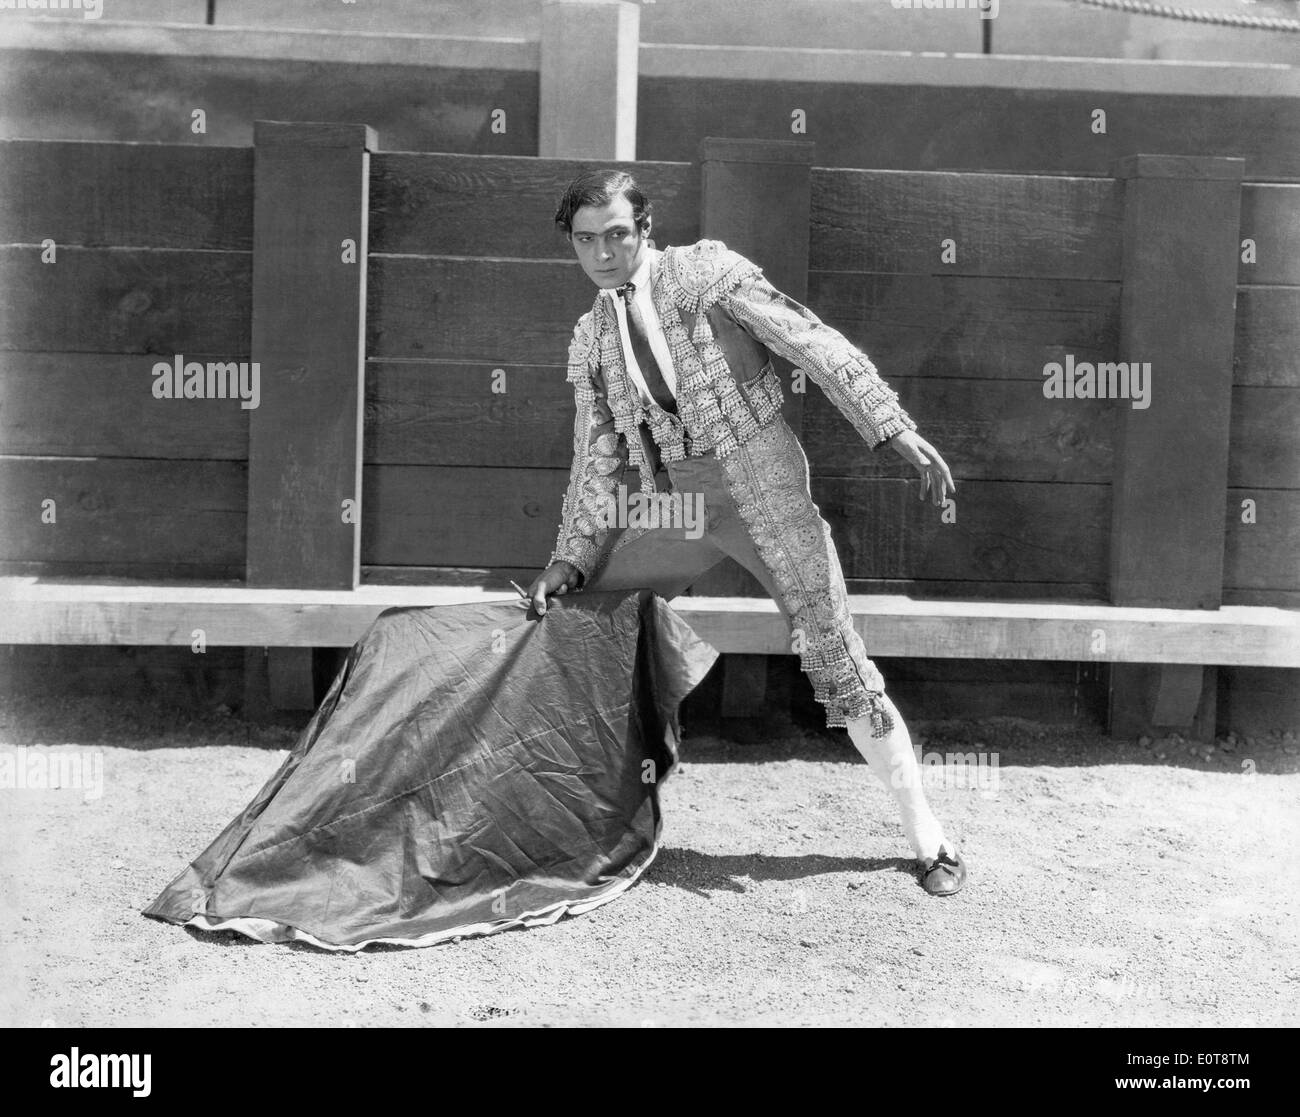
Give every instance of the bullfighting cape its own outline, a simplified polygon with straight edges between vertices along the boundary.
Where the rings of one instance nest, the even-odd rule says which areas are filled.
[[[217,838],[143,911],[146,916],[208,930],[231,929],[263,941],[305,941],[327,949],[353,951],[375,942],[424,947],[455,937],[549,923],[610,901],[633,884],[657,854],[662,822],[657,791],[677,761],[680,705],[718,656],[650,589],[554,596],[544,618],[509,601],[387,610],[353,647],[329,691],[279,769]]]

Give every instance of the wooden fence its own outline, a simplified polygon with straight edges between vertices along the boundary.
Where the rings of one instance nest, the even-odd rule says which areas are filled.
[[[361,579],[504,584],[539,569],[553,541],[571,454],[572,394],[562,372],[570,330],[593,293],[549,220],[562,185],[590,161],[382,151],[362,126],[260,125],[255,149],[10,140],[0,152],[0,519],[0,571],[348,587]],[[814,494],[833,527],[852,592],[889,589],[925,596],[1078,598],[1154,605],[1300,604],[1300,444],[1300,185],[1242,183],[1240,160],[1135,156],[1109,179],[816,168],[810,145],[719,144],[694,163],[629,163],[654,199],[659,247],[716,235],[748,253],[869,354],[960,479],[955,523],[908,499],[908,467],[887,452],[873,455],[813,386],[797,415],[814,474]],[[261,362],[261,400],[254,410],[228,399],[155,399],[153,366],[174,361]],[[1043,367],[1064,360],[1151,362],[1151,402],[1045,398]],[[761,231],[780,228],[787,238],[766,256]]]

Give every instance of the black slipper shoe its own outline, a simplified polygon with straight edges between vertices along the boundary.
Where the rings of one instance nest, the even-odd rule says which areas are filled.
[[[964,860],[959,851],[954,859],[946,849],[941,846],[938,856],[928,863],[923,862],[922,886],[929,894],[942,896],[955,894],[962,888],[966,880],[967,870]]]

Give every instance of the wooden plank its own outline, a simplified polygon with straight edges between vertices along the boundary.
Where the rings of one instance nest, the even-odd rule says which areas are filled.
[[[1206,668],[1196,665],[1161,665],[1158,670],[1158,684],[1154,697],[1151,719],[1154,726],[1191,725],[1200,701]]]
[[[1105,574],[1110,495],[1108,485],[969,481],[959,489],[955,523],[942,523],[940,509],[918,500],[919,482],[888,479],[866,480],[820,477],[813,480],[813,496],[832,531],[846,577],[1094,583]]]
[[[246,514],[246,468],[239,462],[218,462],[44,457],[40,458],[0,457],[0,521],[7,527],[0,539],[0,558],[11,561],[120,563],[164,563],[170,566],[227,564],[242,556]],[[42,523],[42,501],[54,500],[55,524]]]
[[[1224,556],[1224,585],[1234,589],[1300,591],[1300,495],[1296,490],[1233,487],[1227,490]],[[1254,500],[1254,523],[1243,523],[1243,500]]]
[[[1008,602],[937,602],[885,596],[851,598],[852,615],[874,655],[931,658],[1244,664],[1300,668],[1300,614],[1282,609],[1243,606],[1214,610],[1125,608],[1092,604]],[[217,586],[91,584],[31,578],[0,579],[0,643],[188,644],[193,627],[203,627],[212,646],[335,647],[351,645],[383,609],[497,601],[512,611],[514,594],[453,587],[362,586],[354,590],[303,590]],[[723,653],[790,654],[785,622],[774,603],[763,599],[682,597],[672,607],[698,635]],[[1105,651],[1095,651],[1097,628],[1106,631]]]
[[[51,237],[59,247],[131,247],[249,251],[252,246],[252,152],[249,148],[124,143],[10,140],[0,142],[0,243],[36,245]]]
[[[544,566],[558,532],[561,502],[569,470],[395,466],[367,466],[364,471],[363,507],[367,509],[366,528],[362,538],[362,562],[367,565],[484,566]]]
[[[574,394],[563,365],[505,364],[423,361],[369,361],[366,372],[366,410],[364,460],[367,464],[408,464],[569,468],[573,457]],[[501,392],[492,391],[496,382],[505,389]]]
[[[996,717],[1009,714],[1057,725],[1103,723],[1105,718],[1105,685],[1109,664],[1060,661],[926,659],[905,657],[873,657],[886,679],[887,690],[911,725],[920,720]],[[971,750],[990,747],[972,741]]]
[[[883,377],[928,376],[1002,379],[1008,376],[1042,380],[1044,365],[1072,353],[1076,361],[1132,359],[1119,356],[1119,284],[1103,281],[908,275],[897,276],[815,272],[809,276],[809,304],[821,319],[841,331],[870,357]]]
[[[571,459],[572,391],[558,366],[422,361],[370,361],[367,367],[366,463],[567,467]],[[932,379],[900,376],[888,380],[927,437],[939,447],[960,478],[1091,481],[1109,477],[1112,458],[1112,405],[1109,401],[1049,400],[1042,397],[1041,381]],[[848,477],[915,476],[910,466],[893,453],[872,452],[845,418],[813,383],[806,393],[804,443],[814,475],[831,470]],[[494,366],[504,371],[504,393],[492,392]]]
[[[811,211],[812,169],[816,148],[812,142],[787,140],[744,141],[707,137],[700,141],[701,183],[701,236],[722,241],[762,266],[771,283],[799,301],[806,299]]]
[[[1240,260],[1243,251],[1239,242],[1237,283],[1244,285],[1300,285],[1300,184],[1274,184],[1246,183],[1242,185],[1240,242],[1250,238],[1254,243],[1256,262],[1252,264]]]
[[[822,477],[813,479],[813,496],[830,525],[846,577],[880,577],[970,581],[1096,583],[1106,570],[1105,531],[1109,515],[1108,485],[985,482],[971,481],[962,487],[956,523],[941,524],[939,510],[916,499],[919,482],[896,479],[866,480]],[[362,563],[380,566],[467,566],[484,567],[541,565],[553,544],[567,470],[398,466],[367,466],[365,472],[364,505],[371,510],[363,540]]]
[[[1123,185],[1117,180],[1052,176],[816,168],[813,178],[810,267],[828,271],[1113,280],[1120,279]],[[943,241],[954,240],[955,262],[942,260]]]
[[[366,355],[374,359],[413,358],[501,363],[564,362],[577,319],[591,307],[596,290],[575,262],[472,260],[377,256],[369,260]]]
[[[656,243],[690,244],[699,237],[698,169],[691,163],[629,162],[434,153],[380,152],[371,157],[370,253],[571,260],[574,253],[554,224],[554,212],[566,185],[583,172],[601,166],[633,171],[643,192],[651,199]],[[510,220],[501,221],[502,207],[509,208]]]
[[[247,459],[249,410],[228,399],[157,399],[153,394],[155,356],[146,354],[38,353],[0,350],[0,446],[9,454],[239,461]],[[192,353],[186,359],[201,362],[226,360],[226,356]],[[229,360],[249,361],[247,354],[235,354]]]
[[[118,578],[135,582],[143,580],[164,584],[199,581],[229,582],[233,585],[243,585],[244,561],[241,553],[237,561],[178,563],[144,561],[134,557],[119,559],[92,559],[69,561],[21,560],[0,560],[0,576],[13,577],[67,578],[88,580],[97,583]]]
[[[1117,360],[1119,285],[1107,282],[930,276],[879,276],[815,273],[809,276],[808,306],[865,351],[886,378],[905,374],[1004,379],[1010,369],[1027,378],[1042,377],[1043,365],[1072,353],[1076,360]],[[370,258],[368,356],[374,359],[430,359],[523,364],[564,360],[575,321],[590,307],[595,291],[575,265],[535,261],[460,260],[384,256]]]
[[[908,656],[934,658],[1009,659],[1150,663],[1248,663],[1288,667],[1300,659],[1300,616],[1288,610],[1240,606],[1216,610],[1147,609],[1070,603],[945,601],[941,602],[881,596],[849,598],[856,625],[873,656]],[[672,606],[695,631],[719,651],[778,654],[788,653],[788,634],[775,604],[758,598],[679,598]]]
[[[542,566],[444,567],[407,565],[399,566],[362,565],[362,584],[378,586],[421,586],[438,585],[472,587],[503,592],[512,591],[510,580],[526,585],[541,571]]]
[[[906,596],[929,600],[967,600],[1068,601],[1076,603],[1107,604],[1105,581],[1087,582],[1022,582],[975,580],[946,580],[845,578],[849,594]],[[510,579],[525,585],[541,570],[540,566],[500,566],[458,567],[365,565],[362,569],[362,583],[368,585],[455,585],[507,591]],[[1280,602],[1240,600],[1231,603],[1271,605]],[[1293,604],[1300,605],[1300,593]]]
[[[1124,274],[1120,352],[1151,363],[1152,406],[1144,410],[1119,407],[1110,538],[1110,582],[1114,603],[1212,607],[1220,603],[1223,584],[1223,494],[1227,481],[1237,244],[1243,159],[1138,155],[1119,160],[1116,170],[1125,183]]]
[[[1210,156],[1247,156],[1246,177],[1252,181],[1300,181],[1300,105],[1292,94],[1224,96],[1220,92],[1160,94],[1132,88],[1149,74],[1154,87],[1167,90],[1175,72],[1202,83],[1220,76],[1244,93],[1266,73],[1276,73],[1290,87],[1295,80],[1290,70],[1261,69],[1244,78],[1241,68],[1222,64],[1191,69],[1166,61],[996,57],[872,57],[870,66],[852,53],[822,56],[811,74],[807,55],[774,51],[764,72],[765,52],[661,48],[643,47],[639,95],[640,153],[654,159],[690,159],[697,136],[789,137],[792,107],[805,110],[809,135],[843,167],[1112,177],[1113,160],[1130,152],[1193,152]],[[1107,133],[1093,134],[1091,113],[1099,107],[1107,111]],[[665,49],[680,63],[670,76],[654,63]],[[1063,66],[1088,88],[1061,88]],[[822,81],[829,65],[843,70],[845,81]],[[995,69],[1003,79],[997,86],[986,83]],[[721,76],[720,67],[747,73]]]
[[[1234,387],[1232,391],[1232,410],[1228,476],[1228,485],[1235,488],[1300,489],[1300,389],[1283,388]]]
[[[1013,716],[1049,725],[1095,726],[1103,722],[1105,716],[1104,703],[1093,694],[1099,683],[1088,689],[1075,682],[1044,682],[1034,677],[1017,676],[996,685],[978,682],[918,681],[896,681],[886,675],[887,691],[914,731],[917,723],[953,719],[969,720]],[[954,747],[942,749],[944,753],[963,751]],[[971,748],[967,752],[984,751]]]
[[[1106,585],[1102,579],[1090,582],[1067,582],[1001,581],[972,578],[956,580],[909,578],[868,578],[846,577],[846,585],[851,595],[899,595],[931,600],[951,600],[1062,601],[1108,603]],[[1272,602],[1257,602],[1261,604],[1276,604]]]
[[[266,372],[262,402],[250,419],[247,570],[250,584],[348,588],[357,585],[361,530],[361,457],[364,387],[368,159],[378,140],[365,125],[282,124],[259,121],[256,128],[255,217],[252,354]],[[302,183],[311,183],[311,205],[303,205]],[[272,699],[281,673],[272,670]],[[353,244],[350,258],[343,242]]]
[[[1276,387],[1300,387],[1300,286],[1244,287],[1238,286],[1233,361],[1233,384]]]
[[[8,695],[106,695],[120,701],[143,701],[150,705],[185,709],[189,715],[213,712],[222,704],[231,710],[239,704],[243,681],[244,649],[211,647],[201,654],[193,653],[188,645],[140,645],[14,645],[5,650],[3,673]]]
[[[1110,479],[1113,459],[1114,402],[1097,400],[1060,400],[1043,398],[1043,378],[998,380],[900,376],[885,378],[917,425],[920,433],[940,451],[960,486],[968,479],[1098,483]],[[833,474],[844,477],[916,477],[915,468],[886,447],[873,451],[831,401],[818,388],[810,386],[804,412],[804,445],[813,475]]]
[[[1231,587],[1224,587],[1224,605],[1242,605],[1275,606],[1289,609],[1300,610],[1300,590],[1275,590],[1242,589]]]
[[[69,248],[57,251],[56,264],[42,264],[38,247],[0,246],[0,348],[35,351],[77,351],[158,354],[163,359],[195,353],[231,355],[250,352],[251,255],[245,252],[131,249],[123,250]]]
[[[1300,723],[1300,670],[1266,667],[1238,666],[1220,669],[1226,678],[1225,699],[1227,724],[1239,734],[1263,735],[1294,730]],[[1249,756],[1249,751],[1242,753],[1243,760]]]

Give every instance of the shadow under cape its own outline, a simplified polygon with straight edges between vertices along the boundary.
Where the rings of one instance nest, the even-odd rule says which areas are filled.
[[[352,648],[328,692],[282,765],[237,817],[142,913],[150,917],[207,930],[231,929],[265,942],[305,941],[327,950],[355,951],[375,942],[425,947],[456,937],[552,923],[609,902],[634,883],[658,852],[662,820],[657,790],[678,761],[680,703],[708,672],[718,655],[651,589],[553,596],[544,618],[509,601],[386,610]]]

